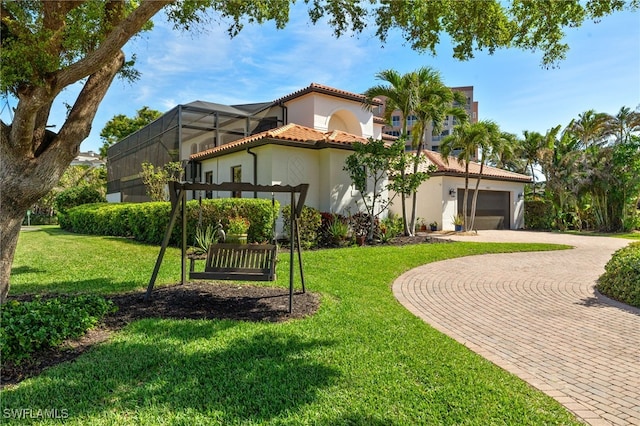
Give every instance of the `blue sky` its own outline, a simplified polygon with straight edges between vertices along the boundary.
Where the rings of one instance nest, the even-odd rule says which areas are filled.
[[[615,114],[623,105],[635,108],[640,105],[640,13],[623,12],[606,17],[598,24],[589,22],[576,29],[567,29],[566,39],[570,47],[567,57],[556,69],[544,69],[540,66],[542,54],[513,49],[497,51],[493,56],[479,51],[471,61],[461,62],[452,58],[451,46],[445,42],[439,47],[437,56],[417,53],[404,44],[399,34],[392,34],[384,47],[371,30],[356,37],[334,38],[329,27],[321,24],[313,26],[308,21],[303,3],[292,8],[291,20],[284,30],[276,30],[273,24],[247,25],[235,39],[229,39],[224,25],[213,25],[206,33],[194,34],[173,31],[169,25],[158,20],[153,31],[129,42],[125,51],[137,53],[137,67],[143,76],[133,84],[116,79],[99,110],[90,136],[80,149],[97,151],[101,145],[99,134],[106,122],[116,114],[134,115],[144,105],[164,112],[179,104],[199,100],[228,104],[270,101],[307,86],[314,82],[353,92],[360,93],[378,82],[374,76],[380,70],[392,68],[402,73],[428,65],[440,71],[448,86],[474,86],[474,99],[479,102],[479,118],[495,120],[503,130],[519,134],[524,130],[544,131],[558,124],[564,125],[588,109]],[[64,117],[63,102],[72,103],[76,92],[69,90],[60,95],[49,124],[61,124]],[[3,110],[2,119],[10,121]]]

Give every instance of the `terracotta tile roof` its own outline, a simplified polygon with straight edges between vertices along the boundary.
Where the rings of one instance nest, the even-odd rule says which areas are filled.
[[[311,83],[310,85],[304,88],[285,96],[275,100],[273,104],[284,103],[312,92],[325,94],[342,98],[362,103],[365,101],[366,97],[362,94],[358,94],[338,89],[315,83]],[[374,105],[380,105],[382,104],[378,98],[373,100]]]
[[[464,176],[465,170],[464,164],[460,164],[455,157],[448,157],[448,164],[440,153],[427,150],[423,152],[428,161],[421,164],[421,171],[426,171],[430,163],[437,167],[437,171],[433,173],[435,175]],[[525,182],[531,182],[531,177],[529,176],[485,165],[482,171],[482,177],[488,179],[503,180]],[[476,179],[480,172],[480,164],[473,161],[469,163],[469,169],[470,175]]]
[[[359,136],[336,130],[328,132],[324,132],[296,124],[292,123],[281,127],[263,132],[247,137],[191,155],[189,159],[196,160],[201,160],[221,155],[224,153],[236,151],[244,149],[248,147],[273,143],[289,145],[305,145],[311,148],[329,145],[337,146],[348,147],[354,142],[367,143],[367,139]]]
[[[385,119],[383,117],[375,116],[373,118],[374,123],[385,124],[387,123]]]

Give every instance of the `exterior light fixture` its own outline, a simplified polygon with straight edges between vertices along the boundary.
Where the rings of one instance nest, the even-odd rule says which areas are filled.
[[[455,198],[456,194],[456,190],[455,188],[451,188],[450,190],[449,188],[449,195],[453,198]]]
[[[518,200],[522,200],[524,195],[522,194],[524,193],[518,193]]]

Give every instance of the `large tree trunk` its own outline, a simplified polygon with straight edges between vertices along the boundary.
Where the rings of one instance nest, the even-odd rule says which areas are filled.
[[[2,185],[0,192],[0,304],[5,302],[10,286],[10,274],[21,224],[27,210],[54,187],[79,150],[80,143],[90,134],[91,126],[99,105],[124,61],[124,56],[122,51],[100,70],[90,76],[80,93],[65,123],[58,134],[45,130],[45,122],[38,124],[43,109],[48,113],[49,106],[53,100],[52,90],[35,91],[39,96],[21,97],[12,126],[2,125],[0,145],[0,181]],[[31,134],[31,143],[25,143],[25,134]]]

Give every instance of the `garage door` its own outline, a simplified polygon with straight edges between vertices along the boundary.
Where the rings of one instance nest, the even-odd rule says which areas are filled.
[[[505,191],[492,191],[480,190],[476,207],[476,218],[474,228],[479,230],[486,229],[509,229],[510,225],[510,211],[509,192]],[[462,213],[462,207],[464,199],[464,189],[458,189],[458,213]],[[469,189],[468,209],[466,213],[470,215],[472,199],[474,191]]]

